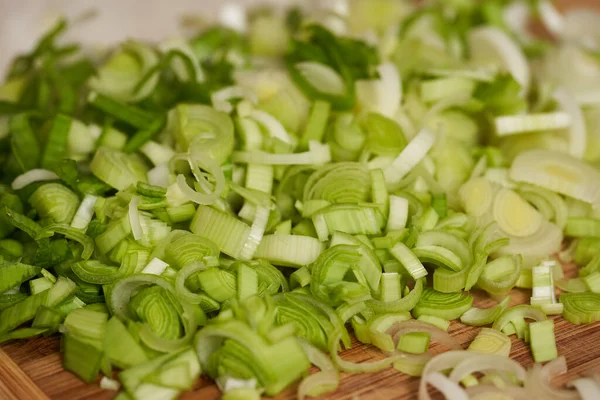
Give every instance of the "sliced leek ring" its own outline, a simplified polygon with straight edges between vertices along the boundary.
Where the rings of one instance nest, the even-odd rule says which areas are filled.
[[[515,181],[528,183],[560,193],[591,204],[597,203],[600,198],[600,172],[588,164],[564,153],[546,150],[533,150],[520,153],[515,159],[510,170],[509,177]]]
[[[542,214],[515,192],[509,189],[502,188],[494,200],[493,211],[494,218],[503,231],[512,236],[521,237],[529,236],[538,231],[543,220]]]
[[[480,217],[490,211],[493,201],[497,189],[493,183],[486,179],[481,177],[478,177],[470,180],[463,185],[459,191],[459,195],[462,206],[466,213],[476,217]]]

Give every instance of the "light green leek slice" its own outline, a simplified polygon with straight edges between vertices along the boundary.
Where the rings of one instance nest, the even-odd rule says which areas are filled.
[[[30,196],[29,202],[36,210],[41,217],[51,219],[57,223],[70,223],[79,205],[79,200],[76,194],[66,187],[57,183],[49,183],[41,186]]]
[[[219,253],[219,249],[216,244],[205,237],[195,234],[186,234],[171,242],[166,248],[164,258],[165,262],[176,269],[180,269],[191,264],[202,261],[205,257],[218,257]]]
[[[63,339],[64,357],[63,361],[65,370],[72,372],[88,383],[92,383],[96,378],[98,374],[102,357],[102,350],[83,340],[78,338],[74,335],[66,334]]]
[[[423,354],[428,350],[431,338],[430,334],[426,332],[411,332],[400,336],[398,343],[397,349],[400,351],[411,354]]]
[[[472,326],[482,326],[492,324],[502,313],[508,306],[511,298],[507,296],[498,304],[492,307],[485,309],[479,309],[474,307],[468,310],[460,317],[460,321],[464,324]]]
[[[473,301],[471,296],[460,293],[444,293],[438,292],[432,289],[426,288],[418,302],[413,310],[413,314],[417,317],[424,314],[427,315],[431,315],[450,320],[457,319],[468,310],[470,309]]]
[[[560,152],[544,150],[532,150],[518,154],[510,168],[510,178],[519,182],[524,182],[566,195],[588,203],[596,203],[600,194],[600,174],[596,169],[584,162]]]
[[[521,237],[529,236],[538,231],[542,221],[542,215],[528,203],[524,200],[514,191],[507,189],[503,189],[498,192],[494,201],[493,210],[494,218],[501,228],[510,235]]]
[[[295,267],[299,267],[308,265],[315,261],[319,255],[324,249],[323,243],[317,239],[308,236],[288,235],[265,235],[257,248],[255,254],[255,258],[261,258],[269,261],[277,265]]]
[[[447,78],[441,78],[433,80],[428,80],[421,83],[421,100],[427,103],[435,102],[450,98],[454,98],[458,96],[470,96],[475,89],[477,83],[472,80],[460,77],[451,77]]]
[[[200,205],[198,208],[190,226],[191,231],[210,240],[216,244],[223,253],[230,255],[234,257],[239,257],[242,248],[250,233],[250,227],[244,223],[226,214],[209,207]]]
[[[395,257],[402,265],[405,269],[414,279],[418,279],[423,277],[427,275],[427,271],[423,265],[414,253],[413,253],[404,243],[400,242],[390,249],[391,255]]]
[[[20,263],[12,263],[0,266],[0,293],[3,293],[28,280],[39,274],[42,269],[38,267]]]
[[[358,263],[358,265],[372,291],[376,291],[379,287],[381,276],[381,266],[373,250],[366,245],[357,238],[343,232],[334,232],[330,243],[330,247],[340,244],[358,246],[357,250],[361,257]]]
[[[137,184],[138,181],[146,182],[147,169],[143,162],[135,156],[105,147],[100,147],[96,152],[90,165],[90,169],[94,175],[107,184],[118,190],[126,190],[129,186]]]
[[[565,112],[552,112],[554,113],[533,114],[518,116],[506,116],[496,117],[494,121],[497,135],[502,136],[516,134],[526,132],[542,131],[551,130],[556,130],[566,128],[571,125],[571,118],[569,114]]]
[[[133,275],[120,280],[115,285],[112,291],[110,303],[111,309],[111,313],[122,319],[131,318],[131,313],[127,306],[131,298],[133,293],[136,289],[150,285],[156,285],[171,293],[173,298],[176,298],[172,285],[162,278],[154,275]],[[140,337],[146,345],[155,350],[162,352],[175,351],[184,347],[190,342],[195,331],[193,329],[196,325],[195,316],[195,312],[191,306],[185,302],[181,302],[181,313],[179,309],[176,313],[180,314],[179,319],[183,325],[184,335],[179,338],[171,340],[162,338],[152,331],[148,325],[143,325],[140,330]]]
[[[420,315],[417,319],[420,321],[428,323],[433,325],[443,330],[443,331],[447,331],[450,325],[450,321],[446,319],[438,317],[432,315],[422,314],[424,315]]]
[[[45,303],[48,292],[47,290],[42,292],[32,295],[23,300],[12,305],[0,311],[0,334],[4,334],[26,322],[34,318],[39,307]]]
[[[111,363],[120,368],[125,369],[145,362],[149,359],[146,354],[137,342],[133,338],[121,321],[117,317],[113,317],[107,322],[106,329],[106,334],[104,338],[104,349],[106,356]]]
[[[527,305],[519,305],[504,310],[500,316],[495,320],[492,327],[497,330],[503,331],[506,326],[511,323],[516,324],[521,320],[525,318],[530,319],[537,321],[543,321],[547,319],[545,314],[538,309],[534,307]]]
[[[485,266],[481,275],[478,281],[478,285],[492,295],[503,295],[509,292],[515,284],[520,275],[520,271],[522,262],[520,256],[502,256],[490,262]]]
[[[565,293],[561,294],[559,300],[564,305],[563,318],[574,324],[581,324],[594,322],[600,320],[600,294],[598,293],[582,292],[584,293]]]
[[[507,357],[509,356],[511,348],[511,341],[509,337],[503,333],[495,329],[487,328],[483,327],[468,347],[468,351],[469,351],[481,354],[495,354]]]
[[[378,314],[383,313],[393,313],[406,312],[414,309],[421,297],[424,289],[424,279],[416,279],[414,287],[408,294],[405,293],[402,299],[387,303],[375,299],[367,300],[367,305],[373,312]]]
[[[555,341],[554,330],[554,320],[546,320],[544,321],[534,322],[529,325],[531,346],[532,351],[535,362],[543,362],[555,359],[558,355]]]
[[[426,129],[423,129],[415,136],[394,160],[384,171],[387,185],[396,185],[424,158],[432,147],[436,139],[435,135],[430,131]]]

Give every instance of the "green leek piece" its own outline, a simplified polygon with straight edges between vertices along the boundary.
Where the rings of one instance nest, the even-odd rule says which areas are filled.
[[[34,318],[38,310],[45,302],[48,294],[48,290],[32,295],[23,300],[12,305],[4,309],[0,312],[0,334],[6,333],[26,322]]]
[[[308,121],[302,135],[301,144],[301,148],[308,149],[308,143],[313,140],[317,141],[321,141],[325,131],[330,113],[331,105],[327,102],[320,100],[316,100],[312,105]]]
[[[80,279],[85,282],[95,284],[109,284],[115,282],[120,277],[119,272],[119,268],[106,265],[96,260],[89,260],[87,261],[81,261],[72,265],[71,268],[74,274]]]
[[[252,268],[242,263],[238,268],[237,273],[237,294],[238,300],[242,301],[246,299],[251,296],[258,294],[258,279],[259,281],[258,273]]]
[[[304,352],[297,339],[292,337],[272,345],[267,344],[260,336],[248,329],[246,324],[233,320],[217,324],[210,325],[199,331],[196,340],[196,346],[200,363],[203,368],[208,365],[209,359],[218,349],[219,344],[214,339],[229,338],[239,345],[238,357],[250,356],[253,365],[252,369],[259,383],[265,389],[265,393],[270,396],[280,391],[307,371],[310,364]],[[283,353],[287,357],[280,357]],[[243,362],[238,358],[239,362]]]
[[[69,134],[73,120],[69,116],[62,114],[58,114],[53,121],[48,138],[48,142],[45,147],[42,155],[41,164],[42,168],[51,169],[67,155],[67,146]]]
[[[64,321],[65,330],[72,336],[101,350],[102,350],[104,343],[104,338],[108,316],[105,312],[94,311],[86,308],[82,308],[71,312]]]
[[[175,240],[169,244],[165,250],[164,260],[171,266],[176,269],[180,269],[186,266],[197,262],[201,262],[205,257],[218,257],[219,253],[219,249],[215,243],[208,239],[202,236],[194,234],[187,234]]]
[[[599,272],[595,272],[588,275],[582,278],[589,290],[590,291],[596,293],[600,293],[600,270]]]
[[[16,329],[6,334],[0,335],[0,344],[13,340],[18,339],[25,339],[43,334],[49,330],[46,328],[37,328],[33,327],[31,328],[24,328]]]
[[[62,234],[67,238],[75,241],[79,243],[83,246],[83,250],[80,256],[85,260],[90,258],[94,250],[94,241],[88,236],[84,234],[79,230],[63,224],[52,224],[46,227],[46,231],[50,231],[56,233]]]
[[[596,238],[600,237],[600,220],[591,218],[581,217],[569,217],[566,225],[564,230],[566,236],[575,237],[585,237]]]
[[[468,310],[470,309],[473,301],[471,296],[460,293],[444,293],[438,292],[432,289],[426,288],[423,293],[418,302],[413,310],[413,314],[417,317],[424,314],[431,315],[450,320],[457,319]]]
[[[327,348],[328,333],[334,328],[325,315],[317,308],[309,304],[287,296],[276,298],[276,304],[277,312],[275,315],[275,322],[279,325],[291,323],[296,327],[296,335],[303,338],[318,348],[323,349]]]
[[[105,231],[96,237],[95,241],[96,245],[101,253],[106,254],[118,245],[120,242],[131,234],[131,225],[129,222],[129,218],[125,216],[111,223]]]
[[[447,331],[450,325],[450,321],[449,320],[434,316],[425,314],[418,316],[418,320],[424,322],[431,324],[445,331]]]
[[[554,320],[546,320],[544,321],[534,322],[529,325],[531,346],[533,357],[535,362],[544,362],[552,360],[558,356],[554,333]]]
[[[143,378],[143,381],[149,383],[163,387],[184,390],[189,390],[193,385],[199,376],[201,371],[197,356],[192,348],[189,348],[163,364],[159,368]]]
[[[178,313],[176,307],[176,300],[173,299],[171,294],[163,288],[159,286],[154,286],[143,289],[133,297],[129,305],[131,312],[141,320],[147,324],[153,332],[160,337],[169,340],[177,339],[180,335],[180,325],[178,319]]]
[[[594,322],[600,320],[600,294],[598,293],[582,292],[584,293],[565,293],[561,294],[559,300],[564,305],[563,317],[568,321],[574,324],[581,324]]]
[[[59,312],[51,308],[45,306],[41,306],[38,310],[32,324],[32,327],[37,328],[44,328],[49,330],[54,331],[58,330],[59,326],[63,319],[63,315]]]
[[[466,286],[466,280],[469,270],[465,268],[457,272],[443,267],[439,267],[434,271],[433,278],[433,289],[443,293],[461,292]]]
[[[96,346],[72,334],[65,334],[63,337],[63,350],[64,356],[63,363],[65,370],[72,372],[86,382],[91,383],[95,380],[99,372],[102,359],[102,351]]]
[[[148,358],[139,344],[131,335],[127,329],[118,318],[113,317],[106,323],[106,333],[104,337],[104,349],[105,355],[112,364],[119,368],[124,369],[129,368],[148,361]]]
[[[360,270],[364,276],[370,288],[375,291],[379,288],[381,276],[381,268],[372,248],[370,248],[370,241],[361,241],[357,236],[353,236],[343,232],[334,232],[331,239],[330,247],[340,244],[358,246],[357,250],[361,257],[358,263]]]
[[[427,275],[427,272],[423,265],[411,250],[404,244],[404,243],[400,242],[395,245],[390,250],[391,255],[395,257],[401,263],[404,268],[414,279],[418,279],[423,277]]]
[[[29,281],[29,285],[31,294],[35,295],[36,294],[47,290],[50,289],[53,285],[52,281],[47,278],[43,277],[41,278],[33,279]]]
[[[292,235],[265,235],[258,247],[255,253],[255,258],[265,259],[276,265],[284,266],[297,267],[308,265],[315,261],[324,249],[324,244],[317,239],[308,236]]]
[[[59,224],[66,223],[70,223],[78,208],[79,202],[78,196],[65,186],[57,183],[48,183],[39,187],[29,198],[29,202],[42,218],[48,218]]]
[[[42,269],[38,267],[20,263],[11,263],[9,264],[0,265],[0,293],[3,293],[15,287],[39,274]]]
[[[495,354],[507,357],[509,356],[511,348],[511,340],[507,335],[495,329],[487,328],[482,328],[468,347],[468,351],[483,354]]]
[[[414,288],[407,293],[405,293],[402,299],[391,302],[383,302],[373,299],[367,301],[367,305],[374,313],[383,313],[406,312],[414,309],[423,293],[424,281],[423,279],[416,280]]]
[[[413,354],[420,354],[424,353],[428,350],[431,338],[430,334],[425,332],[412,332],[400,336],[398,344],[397,349],[406,353]]]
[[[147,169],[141,160],[135,156],[124,153],[117,150],[106,147],[101,147],[96,152],[90,166],[92,173],[98,178],[112,187],[118,190],[124,190],[132,185],[136,185],[138,181],[146,182],[146,175]]]
[[[495,295],[503,295],[509,292],[515,284],[520,275],[521,263],[521,255],[516,256],[506,256],[500,257],[490,262],[485,266],[481,275],[478,281],[478,285],[489,293]]]
[[[503,331],[506,326],[511,323],[515,326],[518,336],[521,337],[522,331],[526,328],[525,323],[525,318],[532,319],[536,321],[543,321],[547,319],[545,314],[538,309],[529,305],[519,305],[504,310],[494,322],[492,328],[498,330]]]
[[[379,299],[383,302],[389,302],[399,300],[401,297],[401,286],[400,275],[397,273],[384,273],[381,278],[380,297]]]
[[[377,234],[381,232],[376,213],[378,212],[374,207],[353,205],[340,204],[327,207],[321,210],[316,214],[312,218],[318,236],[320,240],[325,241],[332,234],[337,231],[352,234]]]
[[[210,297],[219,302],[223,302],[236,296],[237,292],[237,278],[233,273],[217,268],[210,268],[197,274],[197,279],[199,280],[202,290]]]
[[[227,254],[235,258],[239,256],[242,248],[250,233],[250,227],[244,223],[226,214],[209,207],[200,205],[198,208],[190,226],[190,230],[194,233],[204,237],[215,243],[223,253]]]
[[[124,103],[112,98],[96,92],[91,92],[88,97],[88,102],[95,107],[103,111],[109,115],[130,125],[136,128],[141,129],[145,128],[151,124],[153,120],[153,116],[149,113],[141,109]]]
[[[498,304],[492,307],[485,309],[471,308],[461,315],[460,320],[463,324],[473,326],[482,326],[486,325],[491,324],[501,315],[503,311],[507,308],[511,298],[507,296]]]

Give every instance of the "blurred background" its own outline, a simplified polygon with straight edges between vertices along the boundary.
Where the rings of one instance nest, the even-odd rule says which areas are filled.
[[[321,7],[334,8],[350,0],[0,0],[0,78],[4,75],[7,65],[15,54],[30,50],[42,34],[51,27],[60,15],[64,15],[71,21],[78,18],[92,10],[96,11],[95,17],[70,27],[65,36],[66,40],[74,40],[89,45],[105,46],[129,38],[157,41],[181,33],[182,29],[181,21],[184,16],[188,20],[213,21],[219,17],[219,11],[225,6],[236,4],[251,6],[266,4],[281,6],[292,4],[305,6],[313,4]],[[584,6],[600,9],[600,0],[554,0],[559,10]]]
[[[134,38],[155,41],[181,33],[181,21],[184,16],[188,19],[201,18],[208,21],[217,19],[222,5],[243,4],[249,6],[260,4],[270,4],[283,5],[293,3],[294,0],[110,0],[0,0],[0,76],[2,76],[12,57],[16,54],[31,49],[42,33],[52,26],[59,16],[64,15],[70,20],[79,18],[91,10],[95,10],[97,14],[83,23],[79,23],[70,28],[64,38],[70,40],[77,40],[89,45],[98,44],[106,45],[128,38]]]

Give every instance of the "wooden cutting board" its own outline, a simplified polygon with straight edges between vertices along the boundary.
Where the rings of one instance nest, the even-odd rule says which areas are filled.
[[[116,397],[116,392],[99,389],[98,382],[89,385],[82,382],[77,377],[63,369],[59,345],[59,336],[14,341],[0,347],[0,400],[40,400],[44,399],[63,400],[108,400]],[[600,322],[579,326],[573,325],[559,317],[554,317],[557,347],[559,354],[565,356],[569,368],[568,373],[554,380],[556,385],[563,385],[568,381],[584,375],[591,370],[600,371]],[[363,400],[416,399],[419,380],[399,372],[391,368],[379,372],[367,374],[350,374],[342,373],[340,386],[336,392],[328,396],[329,399],[359,399]],[[216,400],[220,398],[220,392],[210,380],[200,378],[193,391],[187,392],[182,396],[182,400]],[[362,344],[354,339],[352,349],[346,351],[342,354],[345,359],[355,362],[364,362],[381,358],[381,353],[374,347]],[[448,330],[465,349],[480,329],[468,327],[454,321]],[[511,357],[525,366],[529,366],[533,364],[529,346],[513,335]],[[560,9],[585,5],[600,8],[600,0],[562,0],[557,2]],[[529,303],[530,290],[512,289],[510,306]],[[494,304],[485,294],[473,290],[476,307],[488,307]],[[287,400],[296,399],[294,386],[279,395],[276,399]],[[567,276],[576,276],[575,267],[567,265],[564,270]]]
[[[63,370],[59,350],[59,337],[51,337],[16,341],[3,345],[0,349],[0,400],[35,400],[39,399],[74,400],[80,399],[95,400],[108,400],[116,396],[115,392],[100,389],[97,383],[90,385],[84,383],[71,373]],[[600,322],[586,325],[573,325],[559,317],[554,317],[558,353],[566,357],[569,370],[567,374],[558,378],[556,384],[561,385],[592,370],[600,372]],[[367,374],[343,374],[339,390],[327,397],[331,399],[359,399],[364,400],[415,399],[418,386],[418,378],[414,378],[390,368],[379,372]],[[376,348],[353,341],[353,348],[342,353],[345,359],[356,362],[363,362],[382,358],[380,353]],[[221,396],[216,386],[206,379],[200,379],[193,391],[184,394],[183,400],[217,400]],[[453,322],[448,330],[465,349],[480,329],[465,326],[457,322]],[[529,346],[512,335],[512,346],[511,357],[526,366],[533,364]],[[528,303],[530,294],[528,290],[512,289],[510,306]],[[476,307],[488,307],[494,304],[484,293],[473,291]],[[276,399],[295,400],[295,386],[280,394]],[[566,276],[576,276],[576,269],[572,266],[565,266]]]

